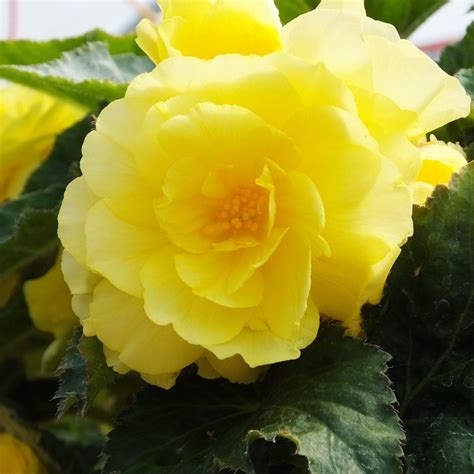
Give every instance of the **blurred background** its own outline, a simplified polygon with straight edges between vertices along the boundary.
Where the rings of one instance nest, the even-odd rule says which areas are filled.
[[[133,30],[140,17],[155,14],[159,19],[159,9],[154,0],[4,0],[0,0],[0,39],[15,38],[42,39],[59,38],[78,35],[94,28],[101,28],[110,33],[118,34]],[[474,0],[451,0],[412,35],[411,39],[434,58],[443,47],[462,38],[468,24],[474,20]]]

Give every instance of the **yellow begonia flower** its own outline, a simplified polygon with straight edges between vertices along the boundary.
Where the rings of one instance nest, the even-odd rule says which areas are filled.
[[[360,306],[368,301],[378,302],[389,269],[399,252],[399,245],[412,233],[410,190],[394,162],[380,153],[379,145],[359,118],[357,106],[350,89],[322,64],[316,64],[281,53],[265,56],[222,55],[210,60],[178,56],[161,62],[152,73],[140,75],[130,84],[125,97],[105,107],[83,145],[82,176],[68,186],[59,216],[59,236],[65,248],[63,272],[73,295],[73,307],[83,323],[85,335],[96,335],[105,344],[108,363],[118,371],[136,370],[148,382],[169,388],[181,369],[195,361],[201,375],[212,378],[221,375],[234,381],[249,382],[268,364],[298,358],[301,350],[316,338],[320,312],[339,320],[355,334],[360,328]]]
[[[329,70],[349,86],[356,99],[360,116],[380,145],[382,152],[397,164],[406,182],[413,182],[419,171],[418,151],[415,145],[419,137],[451,121],[470,114],[470,100],[458,80],[442,71],[436,63],[409,41],[401,40],[394,26],[366,17],[363,0],[323,0],[316,9],[293,20],[283,28],[283,50],[312,63],[324,63]]]
[[[77,318],[71,307],[71,294],[68,287],[65,282],[61,269],[61,259],[59,255],[55,264],[46,274],[39,278],[30,280],[24,283],[24,292],[30,315],[34,324],[39,330],[52,333],[56,338],[66,336],[77,323]]]
[[[81,119],[86,113],[85,109],[43,93],[18,85],[10,85],[0,88],[0,204],[6,200],[18,197],[31,174],[47,157],[53,146],[57,135]]]
[[[163,12],[163,21],[157,26],[147,19],[142,20],[137,27],[137,43],[156,64],[170,56],[182,55],[209,59],[221,54],[235,53],[244,54],[266,54],[279,50],[281,46],[281,25],[277,9],[272,0],[160,0],[159,3]]]
[[[8,433],[0,433],[0,474],[46,474],[46,471],[36,455],[31,448]]]
[[[414,202],[418,205],[424,205],[436,185],[445,185],[449,184],[452,174],[458,172],[461,168],[467,164],[466,156],[462,148],[456,144],[439,141],[432,135],[429,141],[424,142],[419,145],[422,158],[422,167],[418,175],[415,190]]]

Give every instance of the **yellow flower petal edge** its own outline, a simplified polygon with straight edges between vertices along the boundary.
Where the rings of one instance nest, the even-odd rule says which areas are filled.
[[[100,277],[84,269],[66,250],[62,259],[62,268],[73,296],[72,305],[84,328],[84,333],[88,336],[97,335],[104,344],[104,353],[108,365],[122,375],[133,369],[139,371],[143,379],[149,383],[168,389],[172,387],[182,367],[194,363],[198,365],[200,375],[206,378],[225,377],[234,382],[247,383],[254,381],[266,368],[251,369],[239,356],[220,361],[210,352],[198,347],[191,346],[178,336],[170,326],[162,327],[154,325],[147,317],[139,300],[122,292]]]
[[[169,389],[183,368],[195,362],[202,377],[213,378],[220,375],[234,381],[250,383],[272,363],[299,358],[300,352],[317,337],[320,313],[338,319],[355,334],[359,329],[361,305],[379,300],[386,276],[402,245],[411,234],[412,188],[391,158],[381,152],[388,147],[376,138],[359,115],[352,89],[324,66],[280,52],[268,56],[224,54],[208,60],[179,56],[163,60],[151,73],[140,75],[130,84],[125,97],[104,108],[84,146],[81,167],[83,174],[69,185],[59,216],[59,236],[66,250],[63,259],[63,273],[73,295],[73,305],[87,335],[96,335],[104,345],[108,364],[119,372],[135,370],[147,381]],[[386,119],[393,117],[389,108]]]
[[[18,85],[7,85],[0,88],[0,204],[5,200],[15,198],[20,194],[30,175],[47,157],[53,146],[56,136],[82,118],[87,112],[84,108],[46,94]]]
[[[65,335],[70,332],[73,326],[77,324],[77,318],[74,313],[71,306],[71,297],[70,292],[65,282],[61,269],[61,254],[59,254],[53,267],[44,275],[38,278],[26,281],[23,288],[30,315],[33,323],[39,330],[52,333],[56,337],[60,337]]]
[[[7,433],[0,433],[0,473],[11,474],[46,474],[46,471],[34,451],[27,445],[11,435]]]
[[[417,177],[414,200],[415,204],[420,205],[424,205],[436,185],[447,185],[449,182],[453,173],[457,173],[461,168],[467,164],[466,156],[462,147],[456,144],[438,141],[433,134],[428,141],[421,142],[419,146],[422,158],[422,166]]]
[[[142,20],[137,27],[137,43],[156,64],[170,56],[182,55],[209,59],[221,54],[233,53],[262,55],[276,51],[281,48],[280,30],[281,26],[277,9],[272,0],[254,0],[250,1],[230,0],[163,0],[158,2],[163,10],[163,21],[157,26],[147,19]]]

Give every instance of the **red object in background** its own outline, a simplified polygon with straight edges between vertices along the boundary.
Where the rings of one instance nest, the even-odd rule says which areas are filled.
[[[9,0],[9,4],[8,37],[10,39],[15,39],[17,35],[18,27],[18,5],[17,0]]]

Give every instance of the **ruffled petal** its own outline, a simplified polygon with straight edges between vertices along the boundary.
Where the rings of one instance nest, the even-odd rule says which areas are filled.
[[[262,318],[275,336],[287,339],[291,336],[294,326],[300,322],[306,311],[311,283],[311,246],[309,240],[302,234],[294,230],[289,230],[275,251],[262,269],[264,281],[264,293],[261,305]]]
[[[58,234],[64,248],[79,262],[84,266],[86,263],[86,243],[84,227],[87,213],[92,206],[97,202],[98,198],[89,188],[83,177],[79,177],[72,181],[66,189],[62,205],[58,217]]]
[[[142,21],[137,28],[138,43],[156,64],[168,56],[184,55],[209,59],[221,54],[237,53],[242,54],[267,54],[280,48],[280,32],[281,26],[278,15],[278,11],[271,0],[255,0],[251,2],[238,2],[226,0],[211,1],[209,0],[184,2],[171,0],[163,3],[163,21],[155,27],[157,32],[152,31],[153,25]]]
[[[144,264],[157,248],[161,247],[165,239],[161,231],[131,225],[117,218],[113,213],[103,202],[99,202],[88,212],[85,226],[86,230],[87,250],[87,265],[93,270],[103,275],[118,288],[134,296],[142,296],[143,288],[140,281],[140,272]]]
[[[240,354],[246,363],[251,367],[257,367],[282,361],[297,359],[300,355],[300,350],[308,346],[316,337],[319,326],[319,314],[315,305],[309,300],[306,312],[300,323],[294,326],[292,337],[288,339],[280,338],[267,329],[261,330],[244,329],[239,335],[227,343],[205,347],[220,359],[226,359],[232,357],[237,354]]]
[[[176,332],[187,341],[193,344],[208,344],[225,342],[237,336],[253,315],[254,310],[250,309],[230,308],[218,305],[204,298],[195,295],[188,286],[181,281],[176,271],[174,259],[175,251],[172,246],[167,246],[153,256],[146,264],[142,273],[142,280],[144,288],[145,310],[151,320],[162,325],[172,324]]]
[[[150,321],[143,309],[143,301],[120,291],[104,280],[96,287],[91,305],[91,318],[98,337],[107,347],[118,352],[120,361],[132,369],[145,374],[154,375],[159,375],[178,371],[197,360],[202,354],[202,348],[189,344],[179,337],[170,326],[159,326]]]
[[[224,377],[234,383],[241,383],[246,384],[255,382],[267,369],[265,366],[254,368],[249,367],[242,358],[241,356],[237,355],[224,360],[219,359],[211,353],[207,351],[206,355],[197,362],[198,368],[198,375],[208,379],[214,379],[220,377]]]
[[[157,224],[153,209],[153,191],[139,172],[132,153],[100,133],[93,131],[87,135],[82,148],[83,156],[81,163],[81,170],[88,185],[96,195],[106,200],[108,206],[119,217],[133,224],[148,227],[155,227]]]
[[[263,119],[267,124],[277,127],[301,107],[301,98],[286,76],[275,67],[256,56],[224,55],[208,61],[190,57],[170,58],[162,62],[150,73],[140,75],[131,82],[127,91],[126,99],[131,100],[137,104],[147,104],[148,108],[159,102],[170,101],[170,106],[166,102],[160,106],[165,115],[167,107],[172,115],[187,113],[192,105],[202,102],[211,102],[217,105],[237,105],[252,111]],[[179,100],[173,98],[179,95]]]

